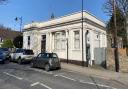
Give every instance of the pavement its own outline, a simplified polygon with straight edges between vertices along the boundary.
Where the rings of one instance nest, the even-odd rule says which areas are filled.
[[[119,71],[119,73],[112,71],[104,69],[99,68],[99,69],[92,68],[88,67],[84,67],[72,64],[68,63],[70,64],[65,63],[61,63],[62,68],[67,69],[67,70],[77,72],[84,75],[88,75],[91,76],[89,75],[93,76],[105,79],[112,80],[116,81],[123,84],[127,86],[128,84],[128,73],[120,73]]]

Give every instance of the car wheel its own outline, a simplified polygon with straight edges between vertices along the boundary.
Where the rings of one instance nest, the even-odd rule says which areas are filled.
[[[22,59],[20,57],[18,60],[18,64],[22,64]]]
[[[59,70],[62,68],[60,67],[56,68]]]
[[[49,64],[46,64],[45,66],[45,70],[48,71],[50,71],[50,67]]]

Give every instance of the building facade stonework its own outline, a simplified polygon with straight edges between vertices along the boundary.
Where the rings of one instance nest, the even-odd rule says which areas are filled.
[[[36,55],[42,51],[53,52],[57,53],[59,57],[60,58],[66,60],[68,57],[68,60],[73,61],[81,61],[82,59],[82,26],[81,22],[82,22],[81,18],[82,18],[81,12],[77,12],[75,13],[58,18],[53,19],[45,22],[39,22],[41,23],[35,22],[24,26],[23,39],[23,48],[30,49],[32,49]],[[84,10],[83,23],[83,47],[84,61],[86,62],[88,56],[89,58],[89,62],[91,65],[93,60],[94,61],[95,60],[94,51],[95,48],[106,48],[107,46],[106,31],[105,24],[100,20],[96,18],[96,17],[85,11]]]

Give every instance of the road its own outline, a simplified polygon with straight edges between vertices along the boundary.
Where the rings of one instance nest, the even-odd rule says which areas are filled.
[[[34,68],[30,68],[29,64],[26,64],[20,65],[16,63],[9,63],[9,62],[5,64],[0,64],[0,89],[127,89],[127,86],[124,85],[116,81],[108,79],[95,77],[91,76],[84,75],[71,71],[63,69],[59,70],[55,70],[48,72],[47,72],[42,69]]]

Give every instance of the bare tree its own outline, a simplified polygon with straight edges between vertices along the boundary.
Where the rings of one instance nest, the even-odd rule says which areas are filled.
[[[128,13],[128,0],[116,0],[116,7],[118,7],[122,12],[125,17]],[[112,15],[113,10],[112,7],[112,0],[107,0],[105,4],[104,5],[104,12],[108,14],[108,15]]]
[[[124,25],[126,33],[126,46],[128,49],[128,22],[127,24],[128,18],[128,0],[117,0],[117,5],[122,12],[122,14],[123,14],[125,18],[124,21]],[[128,50],[127,49],[127,51],[128,51]]]
[[[117,0],[117,5],[126,17],[127,13],[128,15],[128,0]]]
[[[103,8],[104,12],[111,16],[112,16],[113,12],[113,5],[112,0],[107,0],[103,6]]]
[[[125,42],[127,45],[126,45],[128,48],[128,22],[127,24],[128,18],[128,0],[115,0],[116,2],[116,8],[119,9],[121,14],[119,15],[122,15],[124,19],[123,22],[123,24],[121,21],[117,21],[117,23],[121,24],[125,30],[124,33],[125,31],[124,38],[125,40],[126,38],[126,42]],[[104,12],[108,14],[108,15],[112,17],[113,14],[112,3],[113,0],[106,0],[106,3],[104,5]],[[116,14],[117,18],[118,18],[118,17]],[[121,32],[123,32],[122,29]],[[119,34],[120,34],[120,33],[119,32]]]

